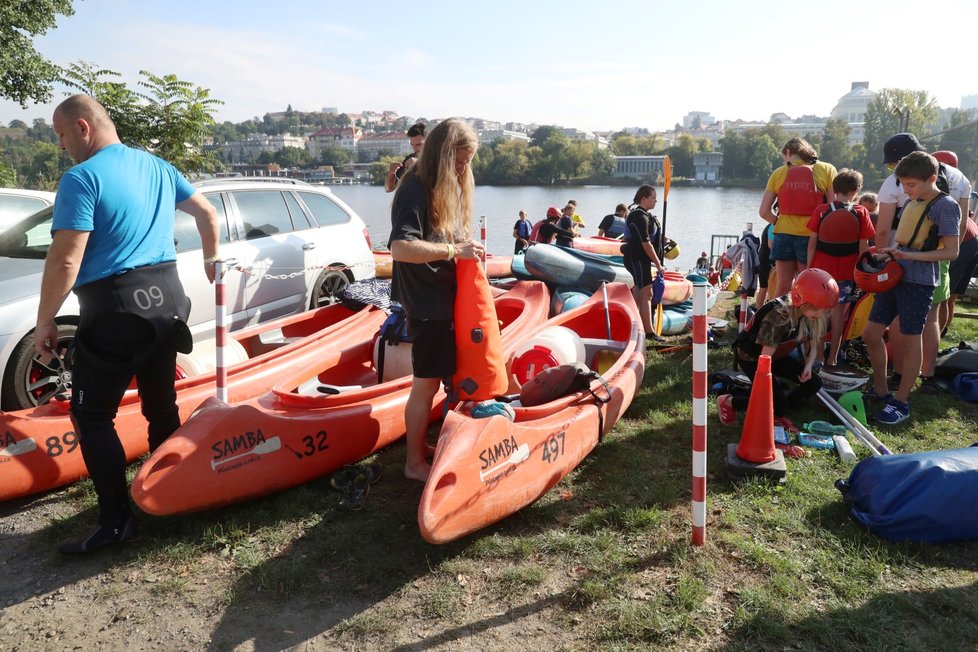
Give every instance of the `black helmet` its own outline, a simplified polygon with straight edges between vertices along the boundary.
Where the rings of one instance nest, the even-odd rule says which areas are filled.
[[[896,163],[909,154],[916,151],[926,151],[917,139],[912,133],[899,133],[889,138],[884,145],[884,164]]]

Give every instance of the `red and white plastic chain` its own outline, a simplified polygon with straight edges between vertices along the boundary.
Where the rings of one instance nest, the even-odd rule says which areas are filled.
[[[346,266],[342,265],[316,265],[300,269],[290,273],[277,274],[261,273],[257,273],[252,269],[236,265],[232,269],[246,275],[258,277],[269,280],[287,280],[303,275],[308,271],[316,270],[343,271],[352,269],[356,267],[367,267],[376,268],[375,263],[354,263],[356,264]]]

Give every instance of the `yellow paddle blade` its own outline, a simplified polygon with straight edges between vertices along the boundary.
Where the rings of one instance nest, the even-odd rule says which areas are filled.
[[[655,330],[657,336],[661,336],[662,332],[663,324],[663,307],[661,303],[657,305],[656,317]]]
[[[664,187],[664,201],[667,200],[670,188],[672,175],[672,169],[670,157],[666,155],[663,161]]]

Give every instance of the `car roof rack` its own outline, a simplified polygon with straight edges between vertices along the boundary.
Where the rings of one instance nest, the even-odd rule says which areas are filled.
[[[196,187],[230,183],[250,183],[254,182],[263,183],[282,183],[286,184],[307,186],[312,185],[305,181],[297,179],[284,177],[259,177],[226,177],[196,180],[192,183]]]

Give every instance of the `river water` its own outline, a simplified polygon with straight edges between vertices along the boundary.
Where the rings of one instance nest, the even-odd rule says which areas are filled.
[[[530,186],[505,187],[477,186],[475,198],[475,233],[478,238],[478,218],[486,216],[488,251],[495,254],[511,254],[513,249],[512,230],[520,209],[525,209],[533,222],[544,216],[549,206],[563,207],[569,199],[577,200],[579,213],[588,223],[583,235],[596,235],[599,222],[604,215],[613,212],[617,203],[630,204],[638,184],[634,186],[564,186],[556,187]],[[680,244],[680,256],[667,264],[668,268],[685,272],[693,267],[701,251],[710,251],[711,235],[740,235],[748,222],[753,223],[755,233],[760,233],[761,219],[756,215],[763,191],[755,190],[674,186],[670,190],[666,215],[666,234]],[[352,207],[366,221],[374,246],[386,245],[390,230],[390,206],[393,194],[385,193],[380,185],[332,186],[333,193]],[[653,212],[661,219],[663,215],[662,188],[658,189],[659,202]]]

